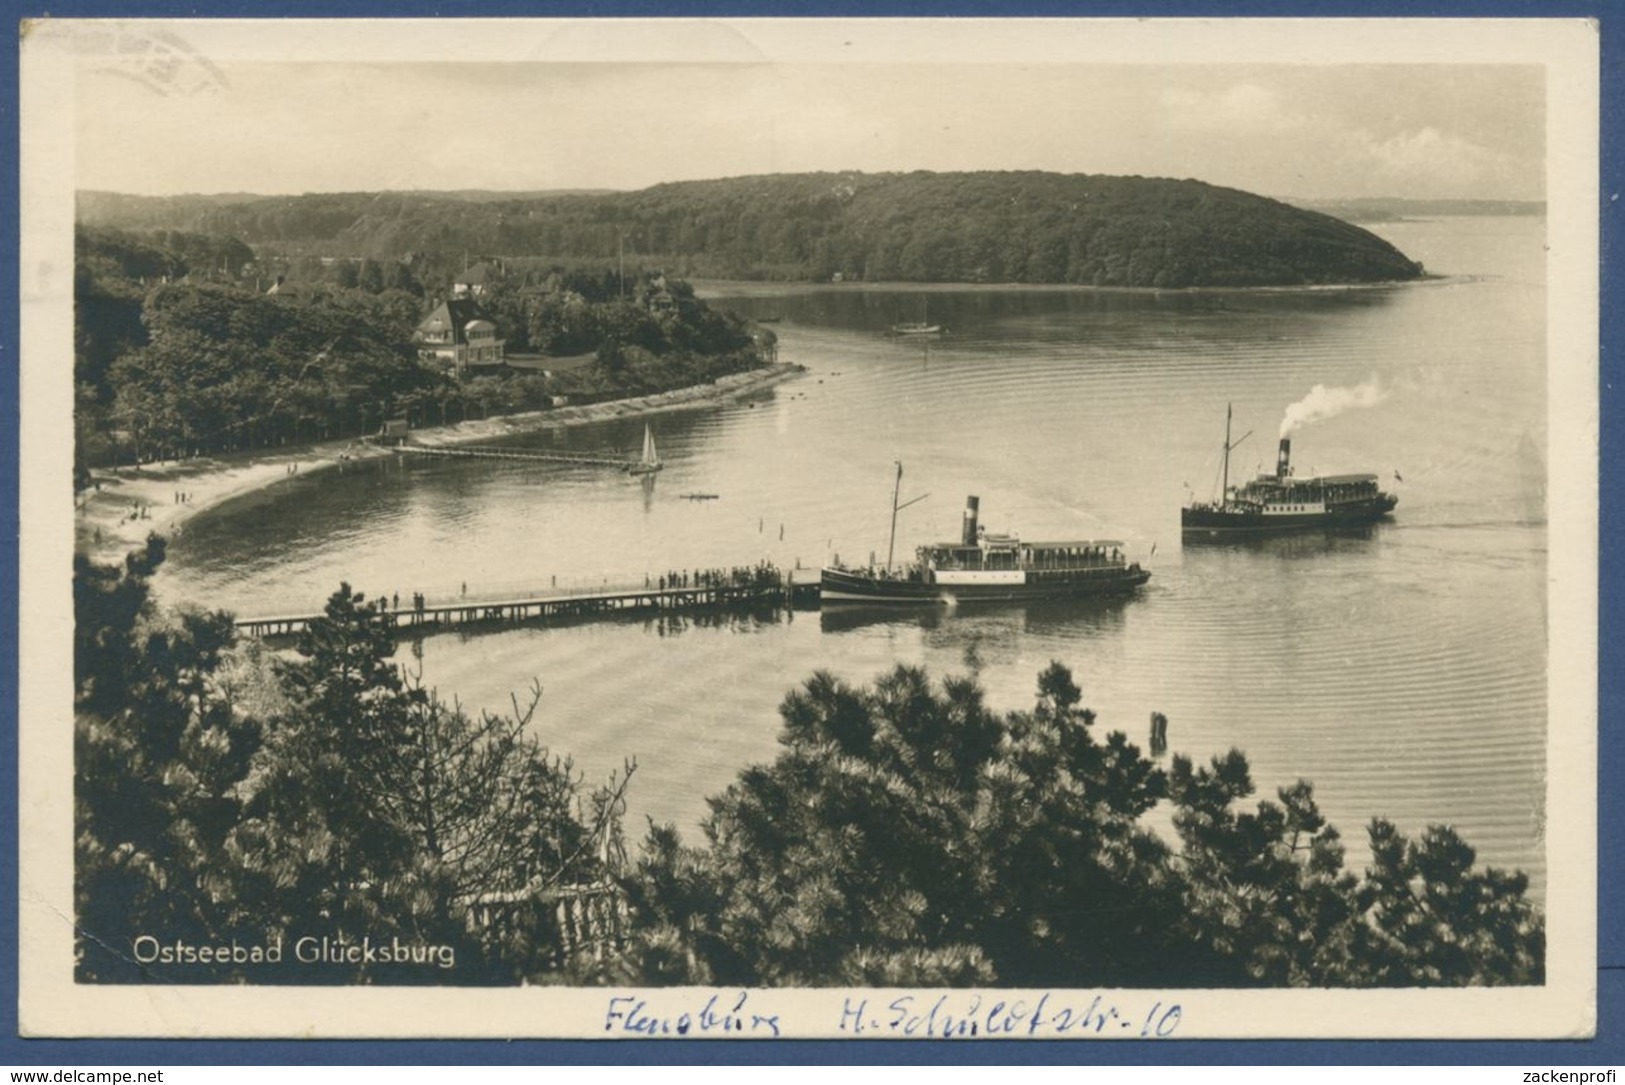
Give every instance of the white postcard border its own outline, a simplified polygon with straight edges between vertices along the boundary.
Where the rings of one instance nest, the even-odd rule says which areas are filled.
[[[701,1031],[694,1025],[708,1002],[716,1016],[745,994],[745,1013],[770,1018],[786,1037],[850,1037],[854,999],[888,1007],[901,997],[922,1013],[942,999],[949,1019],[1005,1022],[1011,1036],[1045,1033],[1031,1024],[1035,1006],[1112,1007],[1133,1023],[1071,1038],[1140,1038],[1142,1022],[1179,1005],[1179,1037],[1461,1038],[1582,1037],[1595,1029],[1596,954],[1598,192],[1599,65],[1597,27],[1581,20],[560,20],[531,24],[534,34],[515,34],[513,21],[38,21],[26,26],[20,75],[22,245],[20,685],[20,1027],[29,1036],[306,1037],[637,1037],[643,1033],[617,1024],[618,998],[642,999],[653,1020],[691,1022],[684,1034],[762,1038],[769,1026]],[[76,986],[72,980],[71,439],[74,66],[104,46],[109,28],[173,37],[190,48],[202,79],[212,58],[371,63],[444,58],[449,34],[461,50],[490,62],[672,59],[751,63],[1126,63],[1137,57],[1169,62],[1340,63],[1511,63],[1544,65],[1548,92],[1550,477],[1547,984],[1539,989],[1356,991],[1078,991],[990,991],[696,990]]]

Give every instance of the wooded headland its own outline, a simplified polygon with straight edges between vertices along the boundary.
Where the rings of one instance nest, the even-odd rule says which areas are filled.
[[[1203,181],[1036,172],[915,173],[806,173],[669,183],[634,192],[542,195],[383,192],[270,196],[138,197],[96,192],[80,193],[78,211],[82,224],[134,230],[173,230],[237,238],[265,258],[396,261],[424,253],[475,253],[512,259],[601,260],[625,256],[683,277],[803,281],[1016,282],[1164,288],[1278,286],[1405,280],[1421,275],[1421,266],[1378,237],[1341,219]]]

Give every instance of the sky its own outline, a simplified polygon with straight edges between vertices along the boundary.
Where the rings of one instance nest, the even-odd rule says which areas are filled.
[[[477,61],[478,49],[444,48],[444,60],[288,59],[262,49],[245,58],[194,53],[178,38],[136,64],[119,48],[84,55],[75,69],[75,187],[142,194],[404,190],[638,189],[661,182],[780,172],[1017,169],[1191,178],[1289,199],[1368,197],[1542,199],[1546,174],[1545,69],[1530,63],[1259,63],[1066,61],[1043,49],[1002,48],[993,60],[890,59],[871,50],[861,61],[771,55],[746,47],[700,48],[677,60],[628,58],[589,43],[560,60],[558,48]]]

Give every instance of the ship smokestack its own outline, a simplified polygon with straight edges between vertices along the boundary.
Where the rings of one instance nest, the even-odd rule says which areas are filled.
[[[976,546],[978,541],[978,523],[979,497],[968,495],[964,512],[962,544],[966,546]]]
[[[1290,438],[1283,437],[1280,441],[1278,457],[1277,478],[1283,482],[1290,476],[1290,451],[1291,443]]]

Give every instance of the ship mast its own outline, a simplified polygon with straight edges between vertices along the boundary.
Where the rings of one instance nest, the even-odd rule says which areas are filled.
[[[888,558],[886,567],[889,573],[892,566],[895,541],[895,535],[897,519],[897,514],[899,510],[900,487],[903,470],[901,461],[895,461],[897,470],[894,488],[894,496],[891,520],[891,527],[888,548]]]
[[[894,496],[891,520],[891,527],[886,568],[889,573],[893,563],[897,517],[899,511],[929,497],[929,493],[913,498],[908,502],[899,503],[901,482],[903,471],[901,461],[895,461],[897,469],[896,478],[894,486]]]
[[[1228,469],[1230,452],[1246,440],[1254,432],[1250,430],[1239,439],[1233,442],[1230,440],[1233,409],[1233,404],[1227,403],[1226,435],[1225,439],[1223,461],[1223,471],[1219,504],[1222,510],[1228,503]]]

